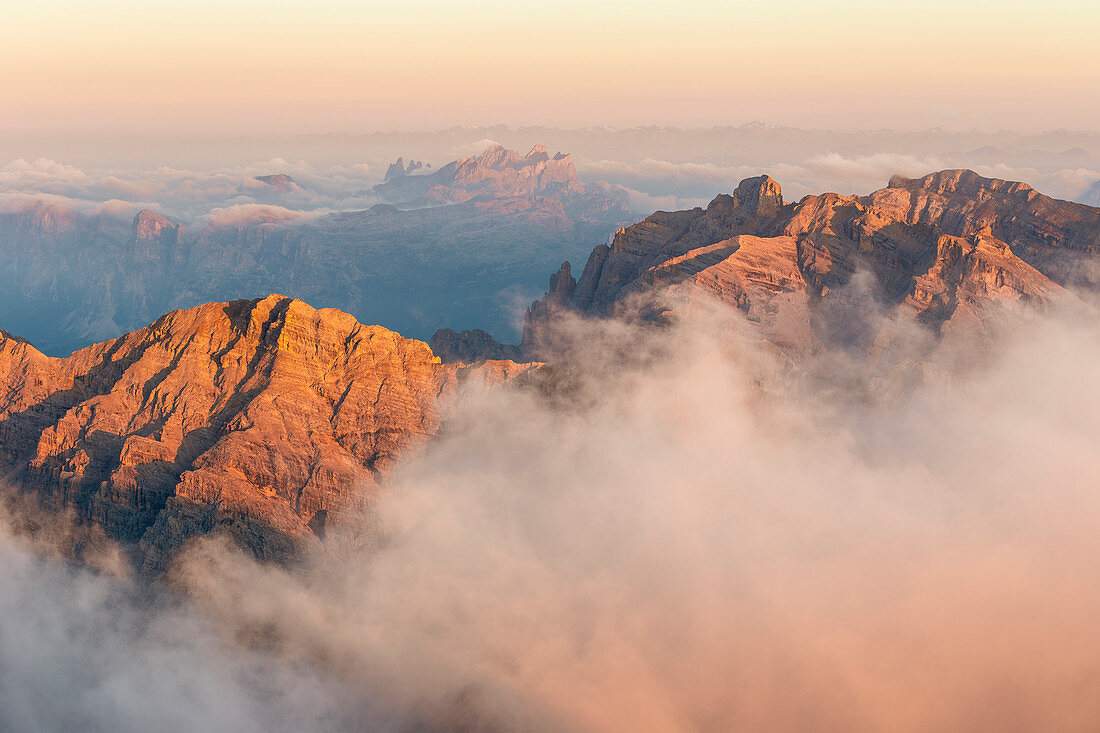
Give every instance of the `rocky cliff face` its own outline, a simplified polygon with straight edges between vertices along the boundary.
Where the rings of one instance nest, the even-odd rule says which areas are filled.
[[[1040,306],[1066,296],[1064,287],[1097,290],[1097,257],[1100,252],[1100,209],[1052,199],[1024,184],[983,178],[969,171],[943,171],[918,179],[892,178],[889,186],[864,197],[824,194],[785,204],[778,183],[765,176],[744,180],[731,195],[718,195],[705,209],[657,213],[617,233],[611,245],[595,247],[577,281],[566,263],[551,280],[549,293],[528,310],[521,351],[528,358],[553,356],[554,315],[565,310],[601,317],[625,310],[638,294],[675,293],[688,299],[706,295],[733,305],[760,326],[767,338],[784,349],[804,350],[839,343],[870,349],[882,348],[898,319],[914,320],[934,337],[975,318],[988,304],[1018,301]],[[853,325],[854,300],[883,314],[882,321],[863,334]]]
[[[301,301],[273,295],[260,300],[210,304],[166,315],[145,328],[61,359],[46,357],[24,341],[0,332],[0,470],[53,511],[72,507],[83,520],[102,526],[111,536],[139,550],[147,574],[159,573],[183,542],[195,535],[220,529],[265,560],[291,561],[305,546],[317,543],[350,512],[361,512],[377,484],[402,453],[429,439],[439,427],[440,401],[452,391],[461,374],[479,373],[491,382],[510,378],[528,367],[493,362],[468,371],[441,364],[427,345],[377,326],[366,326],[338,310],[315,310]]]
[[[432,350],[444,361],[451,363],[472,363],[483,360],[506,360],[517,361],[521,360],[521,349],[517,346],[500,344],[488,333],[479,329],[456,331],[449,329],[441,329],[434,334],[430,342]]]
[[[924,225],[937,227],[947,234],[963,237],[986,233],[1009,246],[1013,253],[1061,285],[1080,286],[1093,289],[1100,285],[1100,271],[1094,266],[1100,250],[1100,209],[1081,204],[1058,200],[1041,194],[1025,183],[983,178],[970,171],[943,171],[918,179],[892,178],[888,187],[868,196],[867,204],[911,226]]]
[[[155,227],[149,222],[134,222],[107,214],[86,214],[50,203],[38,202],[23,208],[0,213],[0,311],[3,315],[3,328],[25,337],[36,337],[48,350],[64,337],[63,332],[81,330],[88,342],[118,335],[121,331],[114,320],[116,292],[113,282],[118,262],[129,262],[136,256],[151,256],[131,237],[140,230],[151,235]],[[93,290],[88,287],[90,281],[102,285]]]

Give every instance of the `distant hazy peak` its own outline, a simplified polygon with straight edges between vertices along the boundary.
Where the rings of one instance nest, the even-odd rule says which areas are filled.
[[[545,147],[540,144],[535,144],[526,156],[526,161],[536,162],[550,160]],[[559,158],[555,158],[556,161]]]
[[[142,209],[135,216],[133,222],[133,236],[138,239],[147,239],[159,237],[166,230],[174,231],[180,227],[165,217],[148,209]]]
[[[918,178],[908,178],[898,175],[890,178],[888,188],[900,188],[912,191],[929,191],[944,194],[950,193],[971,194],[982,192],[995,192],[1005,194],[1025,193],[1034,191],[1033,187],[1023,182],[984,177],[971,170],[965,169],[953,169],[940,171]]]
[[[403,157],[398,157],[395,162],[389,165],[385,174],[384,181],[388,182],[396,178],[404,177],[406,174]]]
[[[421,205],[428,203],[461,203],[475,198],[508,199],[526,199],[532,205],[560,211],[573,220],[603,220],[620,221],[629,214],[625,204],[612,198],[598,186],[588,189],[580,182],[574,162],[569,154],[560,152],[550,158],[544,145],[535,144],[525,156],[494,142],[476,156],[456,160],[430,174],[408,177],[401,158],[391,165],[384,182],[374,190],[391,203]]]
[[[414,171],[425,167],[421,160],[411,160],[407,166],[404,164],[403,157],[398,157],[394,163],[390,164],[383,180],[387,182],[396,178],[402,178]]]
[[[275,190],[282,192],[287,192],[300,188],[296,181],[288,175],[279,173],[270,175],[256,176],[255,180],[265,184]]]

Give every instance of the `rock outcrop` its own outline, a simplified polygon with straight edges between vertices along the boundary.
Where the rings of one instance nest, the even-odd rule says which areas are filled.
[[[427,345],[377,326],[366,326],[338,310],[316,310],[300,301],[274,295],[258,300],[211,304],[167,314],[146,328],[82,350],[65,359],[46,357],[25,341],[0,332],[0,471],[51,510],[70,509],[140,553],[146,574],[158,574],[188,537],[222,530],[261,559],[290,562],[352,513],[362,513],[379,481],[403,453],[428,440],[439,427],[441,404],[463,374],[479,374],[489,382],[509,379],[531,367],[493,361],[473,370],[442,364]]]
[[[430,342],[431,348],[445,363],[471,363],[487,360],[506,360],[519,361],[522,357],[518,346],[500,344],[488,333],[479,329],[456,331],[449,329],[441,329],[434,334]]]
[[[706,208],[654,214],[616,234],[611,245],[594,248],[578,280],[573,279],[567,262],[551,279],[548,293],[528,309],[521,350],[525,358],[552,358],[555,314],[569,311],[598,317],[622,312],[641,294],[674,293],[688,299],[705,295],[735,306],[777,346],[794,351],[841,344],[874,350],[883,348],[898,318],[913,320],[936,338],[994,303],[1023,302],[1040,307],[1067,296],[1064,287],[1094,291],[1099,287],[1100,209],[1045,197],[1026,184],[983,178],[970,171],[943,171],[918,179],[892,178],[890,185],[867,196],[816,195],[785,204],[778,184],[767,176],[744,180],[731,195],[719,195]],[[857,325],[857,310],[879,313],[879,323]],[[498,346],[487,345],[487,353],[499,353]]]
[[[384,177],[384,182],[388,182],[398,178],[403,178],[406,174],[405,164],[402,157],[398,157],[396,161],[388,166],[387,170]]]
[[[282,193],[288,193],[294,191],[300,191],[301,187],[292,177],[286,174],[274,174],[268,175],[255,176],[255,180],[266,185],[273,190]]]

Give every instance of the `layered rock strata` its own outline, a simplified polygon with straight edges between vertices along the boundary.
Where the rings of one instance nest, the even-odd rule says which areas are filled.
[[[468,370],[442,364],[427,345],[380,327],[360,324],[350,315],[333,309],[317,310],[300,301],[274,295],[260,300],[210,304],[165,315],[146,328],[79,351],[64,359],[46,357],[24,341],[0,332],[0,467],[12,482],[36,496],[49,511],[74,510],[80,519],[103,527],[109,535],[138,550],[147,573],[159,573],[188,537],[221,530],[264,560],[289,562],[346,518],[363,513],[380,480],[402,455],[427,441],[440,426],[441,404],[466,372],[478,372],[491,382],[509,379],[528,367],[490,362]]]

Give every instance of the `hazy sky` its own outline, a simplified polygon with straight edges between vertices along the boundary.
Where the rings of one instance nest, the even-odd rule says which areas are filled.
[[[1100,128],[1100,54],[1095,43],[1100,5],[1090,0],[923,0],[787,0],[783,3],[639,0],[399,0],[295,0],[180,0],[173,3],[124,0],[5,0],[3,41],[0,49],[0,130],[9,132],[100,128],[241,133],[356,132],[384,129],[430,129],[459,124],[635,125],[639,124],[714,125],[760,120],[796,126],[1001,129]]]

